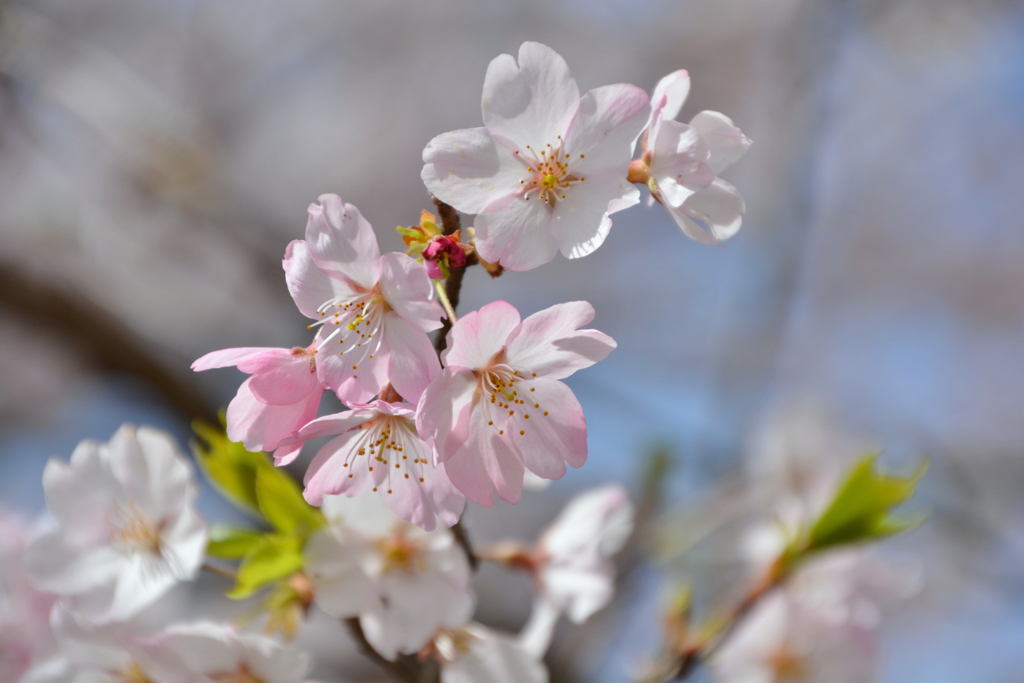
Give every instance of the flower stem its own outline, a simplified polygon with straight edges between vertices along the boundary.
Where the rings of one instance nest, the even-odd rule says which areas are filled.
[[[440,280],[434,281],[434,283],[438,298],[442,305],[449,321],[453,324],[458,321],[452,305],[448,297],[445,287]]]
[[[236,573],[232,570],[215,565],[208,561],[201,564],[201,569],[208,572],[230,579],[233,581],[237,579]]]

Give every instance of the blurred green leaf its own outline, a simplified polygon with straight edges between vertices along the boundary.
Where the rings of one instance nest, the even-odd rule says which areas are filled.
[[[236,585],[226,596],[232,599],[244,599],[265,586],[278,580],[283,579],[300,570],[303,566],[302,541],[299,537],[280,534],[267,534],[262,537],[246,555],[238,571]]]
[[[273,468],[265,454],[248,451],[242,444],[230,441],[227,437],[222,413],[220,426],[215,426],[203,421],[196,420],[191,427],[199,439],[193,441],[192,446],[196,459],[211,482],[224,496],[237,506],[253,514],[260,514],[259,504],[256,492],[256,480],[257,472],[266,468]]]
[[[294,535],[303,541],[324,524],[324,519],[321,513],[305,501],[297,484],[284,472],[274,468],[267,467],[257,470],[255,487],[259,510],[274,527],[285,534]]]
[[[892,509],[911,499],[926,468],[922,466],[912,475],[904,477],[886,475],[876,469],[877,454],[869,454],[861,459],[851,470],[828,506],[806,533],[797,542],[796,555],[815,552],[841,545],[859,543],[884,537],[916,527],[923,521],[923,517],[905,518],[892,515]]]
[[[240,529],[221,526],[214,526],[211,530],[209,540],[206,551],[208,555],[224,559],[240,559],[246,556],[262,538],[264,534],[258,531],[249,529]]]

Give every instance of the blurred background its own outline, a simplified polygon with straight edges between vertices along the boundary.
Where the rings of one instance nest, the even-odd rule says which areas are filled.
[[[594,325],[619,340],[609,360],[571,379],[591,425],[591,462],[519,508],[471,509],[470,533],[530,537],[573,491],[616,479],[653,498],[639,483],[654,446],[670,454],[671,466],[655,477],[668,528],[699,536],[726,492],[743,515],[769,514],[756,496],[758,464],[780,453],[834,466],[866,448],[881,448],[886,466],[899,470],[929,460],[920,497],[932,515],[926,526],[879,549],[922,574],[922,592],[888,620],[877,670],[878,681],[1018,681],[1024,625],[1024,412],[1024,191],[1024,6],[1015,0],[606,0],[376,2],[215,0],[0,0],[0,408],[0,504],[32,515],[44,509],[39,478],[48,457],[66,457],[81,438],[107,439],[123,421],[162,426],[187,442],[190,420],[226,405],[242,377],[230,370],[192,376],[188,363],[209,350],[237,346],[292,346],[308,337],[285,289],[279,260],[288,241],[302,237],[306,205],[322,192],[336,192],[362,209],[387,248],[400,248],[393,226],[413,224],[430,201],[419,180],[421,147],[436,133],[480,124],[479,94],[488,59],[529,39],[548,43],[566,57],[582,89],[625,80],[649,89],[667,72],[687,67],[694,83],[682,120],[705,108],[726,112],[755,142],[747,157],[726,174],[748,200],[744,229],[722,250],[690,243],[657,205],[619,214],[604,248],[584,259],[490,280],[478,270],[467,275],[462,310],[504,297],[527,313],[564,300],[588,299],[599,311]],[[567,629],[554,657],[559,680],[621,680],[656,644],[667,575],[701,576],[708,550],[634,567],[614,609],[585,629]],[[524,621],[527,582],[486,571],[480,578],[483,615],[512,629]],[[324,667],[338,666],[351,652],[334,647],[345,635],[325,628],[311,637],[334,648]],[[202,508],[213,519],[232,514],[207,490]]]

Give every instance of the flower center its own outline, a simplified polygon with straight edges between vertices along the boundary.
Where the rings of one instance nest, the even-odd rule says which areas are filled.
[[[264,679],[257,676],[247,665],[243,663],[236,670],[232,671],[208,675],[208,678],[219,683],[264,683]]]
[[[429,464],[425,450],[419,447],[421,442],[410,419],[396,415],[381,414],[356,428],[363,430],[342,467],[349,469],[348,478],[355,478],[354,469],[365,466],[368,472],[373,474],[374,485],[371,490],[375,492],[383,485],[387,494],[394,493],[393,478],[400,476],[403,480],[414,479],[419,483],[424,483],[423,468]]]
[[[159,556],[163,555],[163,545],[161,536],[162,524],[151,524],[133,503],[119,504],[115,507],[113,523],[114,527],[111,537],[113,541],[121,543],[128,547],[132,552]]]
[[[487,420],[487,426],[497,430],[499,436],[525,436],[527,428],[532,419],[535,427],[539,418],[547,417],[549,413],[535,396],[536,386],[530,386],[537,373],[514,368],[506,361],[504,349],[494,356],[485,368],[475,371],[478,383],[478,392],[482,399],[480,403]]]
[[[562,148],[562,137],[558,136],[558,147],[548,144],[538,152],[530,145],[526,145],[526,152],[521,154],[518,149],[512,153],[526,165],[526,170],[530,175],[521,181],[523,198],[538,197],[547,204],[553,206],[559,201],[566,198],[565,190],[575,184],[586,180],[583,176],[574,175],[570,169],[571,155],[566,154]],[[586,158],[581,154],[578,158]]]
[[[310,328],[320,326],[325,330],[329,330],[319,344],[319,349],[327,349],[328,343],[337,340],[336,353],[340,356],[348,355],[351,361],[351,370],[357,370],[364,359],[368,358],[372,359],[379,350],[382,340],[381,330],[385,313],[391,310],[378,285],[372,290],[359,292],[353,295],[335,297],[321,304],[317,309],[321,319],[311,324]]]
[[[382,561],[382,569],[384,573],[395,571],[401,571],[407,573],[413,573],[426,570],[427,566],[422,547],[411,539],[406,536],[400,526],[391,536],[378,540],[376,545]]]

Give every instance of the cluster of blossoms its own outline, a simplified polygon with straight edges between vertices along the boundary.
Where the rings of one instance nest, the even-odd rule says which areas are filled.
[[[505,540],[473,551],[458,525],[467,501],[519,503],[526,483],[560,478],[587,461],[587,427],[582,407],[564,380],[604,359],[617,343],[589,325],[596,313],[587,301],[561,303],[524,317],[509,303],[497,300],[458,318],[452,305],[464,269],[477,263],[493,276],[540,267],[555,257],[580,258],[598,249],[608,236],[614,214],[639,203],[641,184],[691,239],[715,245],[737,233],[745,205],[735,188],[717,175],[742,156],[751,143],[724,114],[703,111],[686,124],[675,120],[689,92],[689,75],[682,70],[663,77],[650,96],[637,86],[616,83],[581,94],[562,57],[544,45],[525,42],[516,58],[501,54],[487,68],[482,99],[483,126],[441,134],[427,143],[421,177],[443,216],[422,212],[419,225],[398,228],[408,251],[382,254],[373,228],[355,206],[326,193],[309,206],[304,238],[288,244],[283,261],[286,284],[298,310],[311,321],[300,346],[230,348],[206,354],[191,365],[197,371],[233,366],[248,375],[226,411],[226,435],[251,453],[270,452],[279,467],[294,462],[308,441],[325,439],[306,468],[301,499],[293,482],[263,461],[233,479],[250,487],[241,494],[274,531],[241,530],[228,540],[213,538],[194,507],[197,490],[190,466],[166,434],[125,426],[106,444],[82,442],[67,463],[49,462],[43,482],[50,517],[31,533],[0,518],[0,571],[9,596],[0,606],[2,680],[41,683],[111,680],[141,683],[302,683],[313,666],[309,656],[277,639],[206,620],[152,626],[154,605],[180,582],[193,580],[208,555],[241,560],[233,598],[278,584],[267,604],[269,625],[290,637],[311,606],[348,623],[379,659],[403,667],[410,661],[436,667],[443,683],[502,682],[542,683],[548,679],[542,661],[561,615],[579,624],[607,605],[613,596],[614,558],[633,532],[633,512],[624,488],[611,484],[576,497],[533,544]],[[839,557],[833,564],[796,576],[785,592],[779,590],[714,664],[727,680],[773,680],[800,675],[812,664],[800,628],[822,640],[821,611],[807,608],[807,596],[825,593],[839,607],[838,640],[856,639],[878,616],[854,588],[868,573],[857,557]],[[531,616],[519,634],[499,632],[474,621],[473,568],[481,560],[530,575],[536,593]],[[324,393],[335,395],[347,409],[320,416]],[[475,216],[473,227],[460,230],[456,211]],[[785,536],[775,537],[772,558],[785,551]]]
[[[7,514],[0,519],[4,534],[0,575],[5,590],[0,604],[2,680],[23,683],[81,683],[110,680],[161,683],[303,683],[313,666],[308,655],[271,637],[208,621],[153,625],[156,603],[179,582],[193,579],[204,559],[208,529],[193,507],[196,491],[190,466],[165,433],[125,426],[106,444],[83,442],[66,464],[54,460],[45,468],[44,489],[50,516],[31,529]],[[539,660],[552,635],[529,627],[520,635],[500,633],[472,621],[475,601],[468,558],[448,529],[425,530],[395,515],[378,496],[326,496],[322,502],[327,524],[309,539],[301,565],[309,602],[334,617],[357,619],[368,642],[386,659],[409,653],[438,661],[444,683],[471,681],[546,681],[546,673]],[[606,604],[612,595],[613,568],[609,560],[631,530],[629,502],[621,488],[609,487],[580,496],[550,528],[535,548],[517,546],[532,562],[513,564],[532,573],[543,586],[540,599],[579,622]]]

